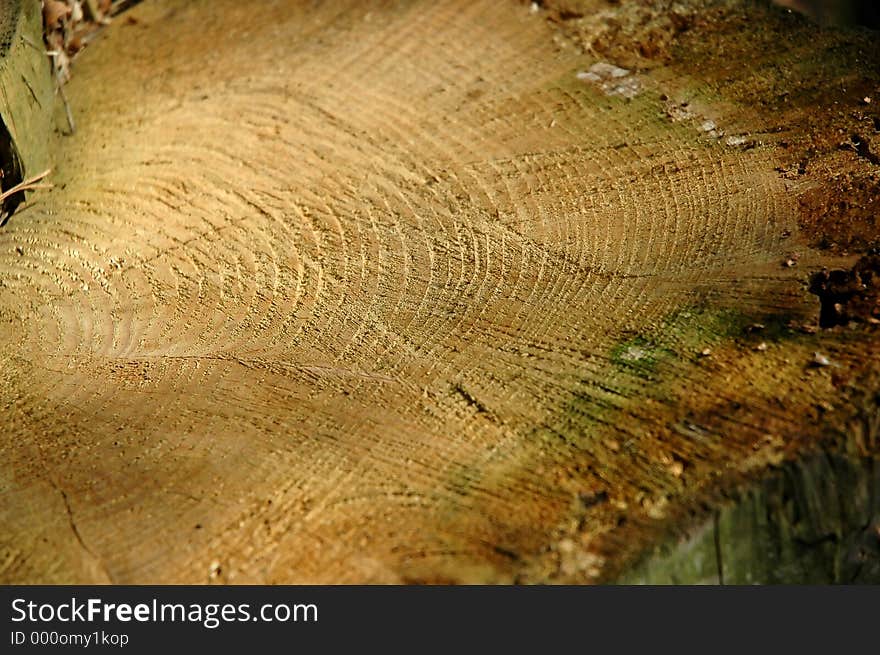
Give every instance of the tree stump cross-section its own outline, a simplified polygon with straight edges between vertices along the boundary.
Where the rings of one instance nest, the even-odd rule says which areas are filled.
[[[594,582],[613,579],[650,547],[706,517],[732,489],[829,442],[875,455],[876,435],[852,427],[874,412],[877,332],[870,321],[824,330],[808,276],[824,268],[848,269],[877,236],[867,229],[836,238],[836,224],[870,200],[822,213],[816,209],[848,184],[872,191],[877,165],[841,143],[857,132],[870,142],[880,100],[871,35],[823,32],[795,16],[760,3],[530,3],[485,1],[276,3],[153,0],[122,15],[77,60],[66,94],[77,117],[77,134],[53,137],[55,189],[34,194],[0,233],[0,581],[82,583]]]

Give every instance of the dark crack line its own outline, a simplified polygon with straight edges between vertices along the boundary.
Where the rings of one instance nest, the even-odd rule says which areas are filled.
[[[76,525],[71,507],[66,493],[62,489],[58,488],[58,490],[64,502],[65,507],[70,527],[79,544],[87,553],[93,557],[95,557],[95,555],[84,541]]]
[[[66,492],[57,485],[54,481],[50,481],[52,485],[59,493],[63,500],[70,528],[76,540],[82,549],[98,564],[108,580],[112,582],[112,579],[102,561],[85,542],[76,524],[71,506]]]

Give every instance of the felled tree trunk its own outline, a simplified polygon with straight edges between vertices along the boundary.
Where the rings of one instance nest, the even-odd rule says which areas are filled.
[[[76,62],[67,94],[78,121],[76,135],[54,138],[54,190],[36,192],[0,233],[0,400],[3,422],[0,444],[0,580],[7,582],[591,582],[615,579],[652,549],[715,516],[738,488],[818,451],[872,462],[877,455],[877,309],[869,259],[851,288],[845,272],[878,241],[878,42],[875,34],[821,31],[801,18],[765,4],[726,2],[397,2],[259,3],[152,0],[119,18]],[[814,273],[840,268],[834,279],[815,279],[834,319],[821,326]],[[858,506],[870,519],[876,488]]]

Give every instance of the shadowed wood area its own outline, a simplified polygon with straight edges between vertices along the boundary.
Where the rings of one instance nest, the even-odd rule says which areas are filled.
[[[870,322],[818,331],[819,299],[808,291],[808,275],[825,267],[849,268],[876,235],[869,230],[828,245],[815,242],[826,213],[816,210],[845,183],[876,184],[876,163],[840,143],[880,105],[872,39],[824,32],[767,5],[734,3],[634,4],[463,2],[267,2],[150,0],[123,15],[78,60],[66,94],[78,115],[76,135],[55,138],[54,190],[35,193],[0,233],[0,581],[108,583],[590,582],[611,579],[656,542],[702,518],[728,490],[842,434],[864,455],[877,451],[876,433],[851,427],[874,411],[877,332]],[[757,32],[777,47],[770,59]]]

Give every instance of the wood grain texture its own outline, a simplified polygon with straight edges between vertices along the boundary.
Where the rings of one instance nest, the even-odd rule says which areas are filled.
[[[877,334],[862,329],[806,334],[788,326],[815,322],[819,305],[804,284],[806,272],[851,261],[811,247],[800,226],[799,185],[776,170],[789,163],[769,109],[732,102],[704,75],[647,53],[641,68],[619,58],[638,91],[629,99],[577,76],[605,57],[526,4],[483,1],[314,3],[158,0],[140,5],[78,59],[67,97],[79,114],[77,135],[57,140],[56,189],[41,193],[0,232],[0,578],[3,582],[272,583],[595,581],[611,576],[714,493],[823,440],[831,417],[853,415],[832,376],[862,374]],[[834,361],[834,368],[809,366],[817,349]],[[589,12],[622,11],[604,3],[587,3]],[[724,137],[703,128],[711,119]],[[797,267],[782,266],[797,251]]]
[[[50,160],[48,146],[53,108],[54,83],[51,76],[49,61],[42,44],[42,14],[39,2],[23,2],[19,0],[1,0],[0,5],[0,189],[7,191],[23,180],[41,173],[47,168]],[[0,203],[0,223],[23,201],[23,194],[13,194]]]

